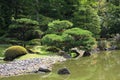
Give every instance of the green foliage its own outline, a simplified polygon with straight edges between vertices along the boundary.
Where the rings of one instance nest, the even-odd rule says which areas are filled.
[[[114,37],[114,44],[112,45],[116,45],[119,50],[120,48],[120,34],[116,34]]]
[[[1,35],[5,34],[8,29],[7,30],[8,27],[11,23],[12,10],[11,9],[11,3],[10,5],[11,1],[10,0],[6,1],[2,0],[0,2],[0,30],[2,31]]]
[[[92,33],[90,31],[84,30],[77,28],[74,28],[66,30],[61,34],[63,35],[49,34],[45,35],[42,39],[41,42],[42,40],[42,44],[50,46],[55,46],[67,51],[71,48],[76,47],[80,47],[82,49],[91,50],[95,44],[96,42],[94,38],[92,37]]]
[[[73,52],[71,53],[70,54],[73,59],[76,55],[76,53]]]
[[[26,43],[29,45],[40,45],[41,44],[41,40],[39,39],[33,39],[29,41]]]
[[[73,25],[70,21],[66,20],[61,20],[63,21],[57,20],[54,21],[48,24],[48,33],[60,34],[61,33],[65,30],[72,27]]]
[[[12,22],[14,22],[12,26],[11,24],[9,27],[11,29],[23,28],[23,26],[26,30],[26,28],[29,29],[34,29],[34,26],[38,26],[39,24],[37,21],[25,18],[20,18],[22,19],[17,19]]]
[[[32,39],[39,38],[41,37],[42,33],[39,28],[38,24],[39,24],[37,21],[25,18],[20,18],[22,19],[18,19],[14,20],[14,23],[9,26],[9,31],[10,35],[9,36],[14,38],[14,37],[18,39],[19,40],[24,41],[22,42],[27,41],[28,41]]]
[[[65,19],[69,20],[72,16],[73,18],[73,14],[76,9],[79,2],[78,0],[74,1],[75,0],[46,0],[48,1],[42,0],[44,1],[38,1],[41,2],[41,8],[40,6],[41,10],[40,8],[41,15],[42,14],[46,16],[51,17],[55,19],[62,19],[63,21],[63,19],[67,20]]]
[[[111,34],[115,34],[120,33],[120,6],[116,6],[112,5],[113,6],[109,9],[108,13],[109,11],[108,15],[109,13],[109,17],[107,23],[108,21],[109,33]]]
[[[1,21],[0,26],[0,36],[4,35],[5,31],[4,28],[5,24],[4,17],[3,19],[0,15],[0,23]]]
[[[101,18],[101,29],[102,29],[101,33],[101,37],[106,38],[107,37],[108,38],[112,36],[110,35],[116,35],[114,34],[120,33],[119,31],[120,29],[119,25],[120,27],[120,17],[119,12],[120,14],[120,9],[119,4],[120,6],[120,1],[118,0],[107,0],[107,2],[103,1],[101,2],[104,2],[102,5],[100,1],[100,5],[99,3],[100,6],[99,11],[100,13],[99,14]]]
[[[57,53],[61,50],[60,49],[54,46],[50,46],[45,50],[47,51],[56,53],[54,52],[58,52]]]
[[[100,28],[100,19],[98,15],[97,16],[97,11],[91,7],[89,6],[83,6],[79,7],[79,10],[78,11],[74,13],[74,17],[73,21],[76,27],[77,27],[87,30],[91,31],[94,35],[98,35],[99,34],[101,29]]]
[[[111,4],[118,6],[120,5],[120,1],[118,0],[109,0],[109,3],[113,3]]]
[[[73,29],[69,29],[64,32],[65,34],[69,34],[75,36],[75,35],[78,36],[83,35],[90,36],[88,35],[92,36],[92,33],[90,31],[81,29],[79,28],[71,28]]]
[[[71,38],[72,39],[70,39],[66,41],[65,40],[65,45],[68,45],[66,47],[69,49],[73,47],[80,47],[82,49],[89,50],[93,49],[93,47],[96,43],[96,42],[95,38],[92,37],[92,33],[90,31],[81,29],[79,28],[71,28],[73,29],[69,29],[65,31],[64,30],[63,36],[65,34],[69,34],[67,35],[72,37]],[[70,38],[70,37],[69,37],[69,38]]]
[[[40,19],[39,22],[40,28],[42,31],[46,31],[48,28],[48,23],[52,22],[54,20],[51,18],[46,16],[40,15]]]
[[[37,21],[25,18],[20,18],[22,19],[16,19],[16,21],[18,24],[22,24],[31,25],[39,25],[39,23]]]
[[[21,41],[15,38],[6,38],[5,36],[1,36],[3,37],[0,37],[0,44],[13,44],[14,45],[22,43],[21,42]]]
[[[35,45],[33,46],[26,47],[29,49],[33,51],[38,54],[43,55],[47,55],[54,54],[54,52],[48,50],[53,47],[56,48],[53,46],[47,46],[43,45],[45,46]],[[57,49],[59,49],[58,47]]]
[[[106,40],[101,40],[99,41],[98,42],[98,48],[101,50],[105,50],[109,48],[110,48],[110,43]]]
[[[58,31],[51,31],[51,28],[49,32],[48,25],[46,25],[54,20],[60,19],[61,20],[68,20],[74,23],[74,26],[72,27],[77,27],[91,31],[94,35],[95,37],[98,36],[102,28],[102,36],[110,34],[110,35],[113,34],[119,33],[119,27],[120,23],[119,18],[119,14],[120,10],[119,9],[119,5],[120,1],[118,0],[28,0],[1,0],[0,3],[0,36],[2,36],[10,31],[10,33],[15,33],[15,31],[21,32],[25,30],[17,29],[23,27],[23,23],[25,28],[25,26],[29,26],[26,30],[31,29],[31,28],[31,26],[34,26],[32,29],[35,28],[39,27],[42,31],[46,32],[47,28],[49,33],[51,33],[59,34],[67,28],[65,28],[62,30],[58,27],[57,26],[58,30],[56,29],[54,29]],[[10,36],[11,37],[18,35],[18,32],[16,35]],[[62,27],[65,27],[63,26],[62,25],[62,23],[60,23]],[[13,23],[12,20],[15,19],[15,20]],[[35,21],[33,21],[33,20],[37,20],[38,22]],[[67,24],[67,23],[68,22],[64,23]],[[21,38],[22,40],[24,39],[22,38]],[[29,19],[27,19],[28,17]],[[35,27],[36,25],[37,27]],[[9,26],[9,30],[8,28]]]
[[[26,31],[25,36],[25,40],[27,41],[38,38],[42,38],[40,37],[44,34],[43,33],[42,31],[38,29],[39,30],[35,29],[37,30],[30,30]]]
[[[4,44],[0,44],[0,57],[4,57],[4,53],[6,48],[12,45]]]
[[[31,41],[28,43],[33,44],[37,44],[40,42],[32,39],[34,39],[43,37],[42,43],[49,45],[54,45],[63,49],[68,49],[80,45],[85,49],[91,49],[91,46],[95,39],[91,36],[98,38],[99,34],[102,37],[106,37],[120,33],[120,17],[119,12],[120,14],[119,0],[69,0],[1,0],[0,3],[0,36],[4,36],[5,34],[5,38],[0,38],[1,43],[5,43],[3,42],[10,43],[17,43],[22,42],[24,45],[27,41]],[[75,28],[79,28],[87,30],[87,31],[76,29]],[[92,35],[91,33],[87,32],[89,31],[93,33]],[[72,21],[74,25],[71,23]],[[73,28],[75,29],[71,29],[71,28]]]
[[[7,61],[12,60],[20,56],[24,55],[28,53],[26,49],[24,47],[20,46],[12,46],[8,48],[7,48],[4,54],[5,58],[3,59]]]
[[[54,34],[48,34],[44,36],[41,40],[42,44],[45,44],[49,46],[53,46],[60,47],[61,42],[63,41],[61,37],[61,36]]]

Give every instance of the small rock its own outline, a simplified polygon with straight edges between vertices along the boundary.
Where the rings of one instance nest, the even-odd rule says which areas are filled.
[[[77,54],[76,55],[75,57],[74,55],[74,58],[78,58],[83,56],[85,52],[84,50],[81,50],[75,47],[76,48],[71,48],[70,51]]]
[[[71,58],[71,56],[64,51],[60,50],[58,54],[59,56],[63,56],[65,58]]]
[[[38,71],[43,72],[47,72],[45,73],[50,72],[52,71],[50,70],[46,68],[47,69],[41,68],[40,67]]]
[[[92,54],[88,51],[85,51],[83,55],[83,57],[90,56]]]
[[[63,68],[58,70],[58,74],[62,75],[65,74],[70,74],[70,72],[67,68]]]

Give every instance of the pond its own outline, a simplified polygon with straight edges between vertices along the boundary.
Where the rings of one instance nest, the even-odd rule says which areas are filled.
[[[101,52],[97,54],[93,54],[92,56],[88,57],[83,57],[79,59],[72,59],[65,62],[63,62],[59,64],[55,64],[53,67],[53,71],[51,73],[43,74],[33,74],[17,76],[10,77],[0,78],[0,80],[120,80],[120,51],[108,51],[104,52]],[[60,68],[65,68],[63,67],[67,67],[70,71],[71,74],[69,75],[58,75],[57,72]]]

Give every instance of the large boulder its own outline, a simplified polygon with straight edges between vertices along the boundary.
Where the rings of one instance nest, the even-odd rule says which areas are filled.
[[[83,55],[83,57],[90,56],[92,54],[88,51],[85,51]]]
[[[64,51],[60,50],[58,53],[59,56],[63,56],[65,58],[71,58],[71,56]]]
[[[76,57],[75,55],[74,58],[82,57],[89,56],[92,54],[88,51],[80,50],[79,49],[75,47],[76,48],[72,48],[71,47],[70,52],[75,53],[76,53]]]
[[[51,72],[51,70],[47,68],[39,68],[38,72],[43,72],[48,73],[46,72]]]
[[[76,57],[75,55],[74,58],[81,57],[82,57],[85,51],[81,50],[79,50],[79,49],[75,47],[76,48],[72,48],[71,47],[70,52],[75,53],[76,53]]]
[[[38,72],[45,72],[45,73],[53,71],[52,70],[52,68],[50,67],[45,66],[47,65],[41,65],[39,69],[38,68]]]
[[[66,68],[62,68],[58,70],[58,74],[62,75],[66,74],[70,74],[70,71]]]

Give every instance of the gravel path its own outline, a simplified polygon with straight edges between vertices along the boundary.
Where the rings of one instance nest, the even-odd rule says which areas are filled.
[[[47,69],[51,69],[52,68],[52,64],[55,64],[57,62],[61,62],[66,60],[66,59],[60,56],[46,56],[48,57],[36,58],[24,60],[19,60],[6,63],[0,64],[0,76],[13,76],[27,73],[31,73],[39,70],[39,68]]]

